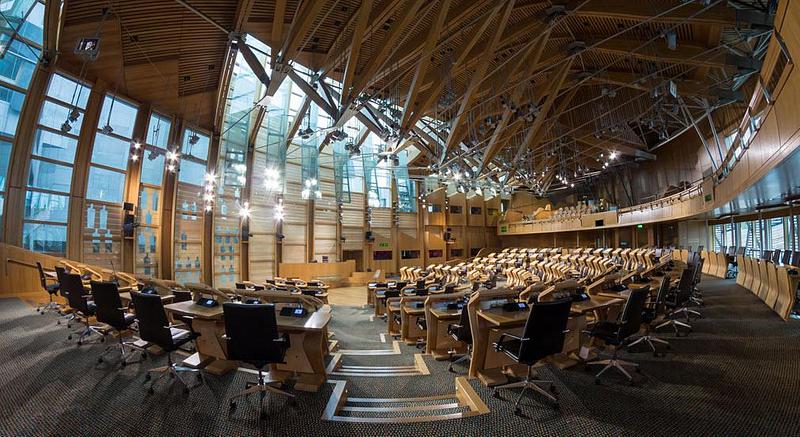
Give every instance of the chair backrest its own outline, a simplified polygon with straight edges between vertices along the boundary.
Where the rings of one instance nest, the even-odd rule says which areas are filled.
[[[539,302],[532,305],[523,332],[523,340],[520,345],[519,355],[519,362],[527,364],[532,364],[548,356],[562,352],[566,328],[572,302],[571,298],[553,301]]]
[[[778,264],[780,263],[781,255],[781,251],[782,250],[778,249],[773,252],[772,260],[774,264]]]
[[[657,315],[663,312],[666,304],[666,298],[668,294],[670,285],[669,276],[665,275],[662,279],[656,296],[655,303],[655,314]]]
[[[767,250],[762,252],[762,260],[771,260],[773,251],[771,250]]]
[[[138,323],[139,335],[141,339],[155,344],[162,348],[169,350],[174,349],[174,344],[169,326],[169,321],[166,314],[161,297],[156,294],[146,294],[133,291],[131,293],[133,306],[134,306]]]
[[[800,251],[793,251],[792,254],[791,263],[789,263],[793,266],[800,266]]]
[[[87,303],[83,296],[84,292],[83,282],[79,274],[67,273],[64,271],[60,276],[61,292],[67,299],[69,306],[77,311],[85,313],[88,312],[88,308]]]
[[[688,300],[691,295],[692,291],[693,281],[695,273],[695,269],[691,268],[685,268],[681,273],[678,286],[677,293],[677,302],[682,303]]]
[[[47,284],[46,277],[44,273],[44,270],[40,262],[37,261],[36,264],[39,276],[41,287],[46,290],[47,288]]]
[[[619,338],[625,338],[639,331],[642,320],[642,314],[650,289],[649,285],[644,287],[631,289],[631,293],[628,297],[620,317],[620,323]]]
[[[792,251],[786,250],[785,249],[782,256],[781,263],[785,265],[789,265],[791,261]]]
[[[464,304],[460,315],[458,324],[461,328],[457,330],[456,335],[460,341],[466,344],[472,344],[472,338],[471,333],[469,312],[467,306],[469,299],[464,297],[463,304]]]
[[[267,364],[283,361],[283,351],[272,341],[278,338],[278,331],[274,304],[247,304],[227,302],[223,304],[223,308],[228,359],[245,362],[260,368]]]
[[[121,309],[122,305],[118,288],[116,283],[108,281],[90,281],[94,303],[96,304],[95,315],[98,322],[105,323],[117,329],[121,329],[125,327],[125,311]]]

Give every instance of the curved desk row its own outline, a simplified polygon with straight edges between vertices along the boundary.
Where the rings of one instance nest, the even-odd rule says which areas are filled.
[[[756,295],[769,307],[784,319],[788,319],[795,304],[796,293],[800,279],[797,267],[789,266],[777,266],[771,261],[758,259],[737,254],[737,262],[739,269],[736,282]]]

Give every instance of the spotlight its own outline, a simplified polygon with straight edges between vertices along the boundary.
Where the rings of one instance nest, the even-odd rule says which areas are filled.
[[[613,160],[617,158],[617,153],[616,151],[612,151],[609,157],[611,161],[612,160]]]
[[[69,113],[68,118],[68,120],[72,122],[76,122],[78,119],[80,115],[80,113],[78,109],[77,108],[73,108]]]
[[[108,135],[114,132],[114,129],[109,125],[111,124],[107,124],[101,129],[101,133]]]
[[[61,131],[65,133],[69,133],[71,131],[72,127],[69,122],[70,121],[65,121],[61,126]]]
[[[244,220],[248,219],[251,215],[251,211],[250,207],[249,202],[245,202],[239,209],[239,216]]]
[[[193,145],[197,144],[200,138],[199,137],[196,132],[192,132],[192,133],[190,136],[188,141],[189,145]]]

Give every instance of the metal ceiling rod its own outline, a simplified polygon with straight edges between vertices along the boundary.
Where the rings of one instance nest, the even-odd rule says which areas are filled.
[[[190,4],[185,0],[174,0],[179,4],[183,6],[187,9],[214,26],[227,35],[228,35],[232,32],[227,29],[212,18],[196,8]]]

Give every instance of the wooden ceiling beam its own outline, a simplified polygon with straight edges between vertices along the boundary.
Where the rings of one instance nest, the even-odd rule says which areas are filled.
[[[571,14],[577,17],[587,18],[611,19],[640,21],[651,19],[656,23],[678,24],[683,23],[703,25],[736,26],[736,10],[728,7],[726,2],[721,2],[709,8],[698,2],[686,2],[679,8],[655,18],[659,11],[654,11],[652,5],[648,2],[628,0],[591,0],[587,2],[583,0],[572,0],[567,6],[567,10],[573,10]],[[665,11],[675,6],[675,2],[663,2],[669,6]],[[580,4],[580,8],[575,9]]]
[[[450,7],[451,0],[444,0],[439,6],[439,10],[433,25],[428,31],[426,40],[422,48],[420,61],[417,65],[416,70],[410,84],[403,111],[400,124],[403,130],[408,130],[407,124],[415,108],[416,99],[419,91],[418,86],[427,73],[433,51],[439,38],[441,30]]]
[[[523,63],[527,63],[523,72],[523,78],[529,76],[533,71],[538,63],[547,44],[549,37],[550,31],[548,30],[538,38],[536,44],[530,44],[528,48],[523,55],[519,57],[517,61],[511,69],[517,69],[521,67]],[[503,134],[511,119],[511,109],[507,107],[504,111],[500,122],[492,134],[486,148],[485,154],[480,166],[481,170],[494,156],[499,143],[500,135]],[[511,97],[511,101],[518,101],[521,97],[527,87],[524,79],[516,85]],[[517,130],[520,124],[518,122],[513,129]],[[507,76],[511,76],[514,72],[509,72]],[[533,58],[529,58],[532,54]]]
[[[355,26],[350,46],[350,53],[346,64],[342,81],[342,93],[340,97],[340,106],[345,108],[353,99],[351,92],[352,82],[360,57],[361,46],[360,42],[362,40],[367,27],[368,21],[373,5],[373,0],[363,0],[357,12]]]
[[[354,43],[361,45],[368,36],[373,34],[384,25],[385,22],[404,4],[405,0],[390,0],[390,2],[379,11],[374,8],[372,9],[379,14],[370,18],[368,27],[361,40],[355,40],[351,39],[351,44],[344,46],[341,45],[341,39],[344,38],[345,32],[350,23],[342,28],[342,31],[339,33],[331,46],[323,64],[319,71],[321,76],[325,76],[338,64],[340,60],[351,48]],[[355,20],[357,13],[351,16],[349,21]]]
[[[282,37],[287,4],[287,0],[276,0],[272,26],[271,31],[271,41],[275,47],[281,41]],[[276,50],[273,54],[274,55],[278,54]]]
[[[488,68],[489,62],[482,62],[473,73],[469,84],[461,100],[461,104],[451,125],[450,130],[445,147],[445,151],[439,159],[442,163],[449,152],[461,139],[461,126],[468,113],[468,110],[475,93],[479,88],[481,83]],[[505,8],[500,18],[494,33],[485,49],[482,57],[489,58],[493,55],[508,22],[512,8],[515,2],[511,1]]]
[[[417,123],[427,111],[433,107],[438,99],[445,85],[445,80],[449,78],[449,75],[445,75],[435,71],[430,71],[427,76],[425,82],[434,84],[433,89],[428,92],[427,97],[415,112],[409,124],[413,125]],[[471,39],[464,45],[459,47],[457,57],[453,64],[454,68],[463,64],[466,60],[468,54],[471,50],[481,39],[486,30],[492,22],[494,17],[499,11],[502,4],[498,4],[497,6],[484,15],[477,30],[473,34]]]
[[[351,93],[356,96],[362,93],[366,87],[374,78],[377,72],[381,70],[387,62],[393,51],[397,49],[396,45],[403,34],[407,27],[417,15],[418,10],[425,2],[425,0],[411,0],[411,6],[403,12],[399,20],[395,21],[391,26],[388,34],[379,45],[380,49],[376,56],[372,57],[366,66],[363,71],[359,72],[353,86]]]
[[[514,161],[519,160],[524,152],[530,148],[534,142],[538,132],[543,126],[558,95],[562,85],[566,78],[574,58],[572,58],[561,66],[550,86],[548,95],[541,107],[539,111],[539,115],[535,118],[531,126],[527,131],[525,139],[515,154]],[[481,165],[483,166],[495,156],[486,154]]]

